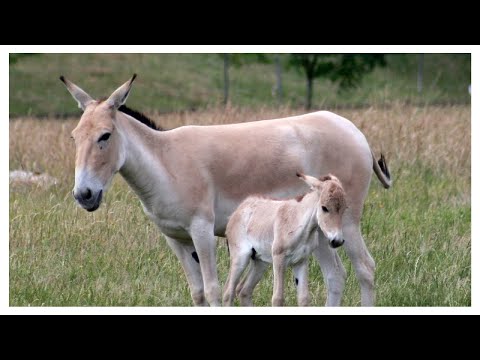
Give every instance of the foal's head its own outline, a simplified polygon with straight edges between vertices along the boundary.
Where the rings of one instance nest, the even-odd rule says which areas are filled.
[[[319,228],[323,234],[328,240],[331,247],[335,248],[341,246],[344,242],[342,230],[342,217],[346,207],[345,192],[339,179],[331,174],[318,178],[298,173],[296,175],[308,184],[312,190],[318,192],[319,199],[316,205],[316,216]]]

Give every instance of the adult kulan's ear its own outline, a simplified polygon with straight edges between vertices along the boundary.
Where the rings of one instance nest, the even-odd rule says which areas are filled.
[[[309,187],[313,190],[316,190],[321,189],[322,185],[323,186],[321,181],[318,179],[314,177],[306,175],[302,173],[297,172],[297,174],[296,175],[301,179],[306,182]]]
[[[117,109],[122,105],[125,104],[126,101],[130,92],[132,84],[135,79],[137,75],[135,73],[130,80],[125,83],[112,93],[112,94],[106,101],[112,108]]]
[[[67,89],[75,100],[78,102],[78,106],[83,110],[85,110],[86,106],[93,101],[94,101],[86,92],[76,85],[70,81],[68,80],[62,75],[61,77],[60,75],[60,80],[64,83]]]

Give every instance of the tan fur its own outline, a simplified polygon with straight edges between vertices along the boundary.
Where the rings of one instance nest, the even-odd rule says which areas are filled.
[[[308,257],[316,248],[319,241],[326,241],[335,242],[337,247],[343,242],[342,231],[342,217],[346,207],[345,193],[339,180],[331,174],[322,178],[327,180],[321,180],[302,174],[298,175],[314,189],[299,202],[294,199],[280,201],[256,196],[252,196],[243,201],[235,211],[228,223],[226,232],[230,253],[230,270],[223,297],[224,305],[232,306],[240,276],[248,264],[249,257],[254,253],[255,257],[249,269],[266,268],[254,263],[260,261],[274,264],[274,294],[272,300],[273,305],[283,305],[284,300],[283,295],[285,266],[293,265],[295,272],[301,272],[300,279],[297,278],[298,304],[304,306],[308,306],[308,277],[306,273],[308,264]],[[247,277],[256,280],[248,281],[238,290],[241,295],[241,305],[252,305],[252,293],[262,274],[249,273]],[[318,238],[316,229],[321,230],[324,235]]]
[[[66,79],[62,79],[73,96],[85,111],[73,134],[77,148],[74,196],[88,211],[94,211],[116,172],[120,172],[139,197],[146,213],[167,237],[167,241],[182,262],[196,305],[204,304],[205,297],[210,304],[220,304],[220,295],[215,262],[215,235],[223,236],[229,217],[241,201],[253,193],[283,199],[303,195],[307,188],[295,176],[297,171],[317,176],[333,172],[343,184],[349,206],[345,213],[344,230],[351,239],[346,251],[354,263],[362,288],[362,304],[373,303],[373,263],[361,237],[359,223],[373,168],[378,177],[384,176],[374,166],[375,160],[365,137],[350,121],[335,114],[324,111],[280,119],[216,126],[187,126],[163,132],[155,131],[116,109],[127,100],[134,77],[102,102],[94,101],[82,90]],[[322,271],[332,278],[330,288],[343,288],[342,273],[329,265],[339,261],[334,253],[321,261]],[[106,131],[111,132],[110,138],[102,147],[97,140]],[[198,253],[200,264],[191,259],[192,248]],[[329,296],[329,302],[338,303],[341,295]],[[315,254],[319,259],[328,253]],[[92,199],[87,199],[91,191]]]
[[[162,166],[172,179],[184,179],[181,181],[172,181],[172,185],[182,198],[182,207],[195,212],[199,202],[206,201],[215,194],[208,194],[208,184],[214,188],[218,197],[230,199],[233,203],[239,203],[246,195],[260,193],[270,196],[287,197],[302,195],[306,189],[297,180],[295,174],[298,170],[311,173],[315,176],[335,169],[342,155],[330,156],[307,165],[305,160],[312,156],[311,151],[306,147],[307,142],[313,148],[334,148],[338,140],[333,137],[323,138],[323,132],[335,133],[336,123],[326,112],[316,113],[284,119],[259,121],[251,123],[215,126],[188,126],[164,132],[157,132],[129,119],[121,112],[111,113],[107,103],[92,103],[86,110],[73,134],[78,143],[82,143],[77,151],[77,167],[88,165],[100,173],[103,180],[111,168],[100,169],[102,163],[110,164],[115,162],[114,151],[98,156],[96,141],[104,129],[115,129],[115,124],[111,116],[116,115],[116,122],[126,130],[127,136],[134,136],[141,140],[150,151],[153,158]],[[367,161],[371,163],[371,158],[365,158],[360,151],[348,168],[338,169],[338,178],[344,178],[347,184],[352,183],[356,168],[356,176],[369,181],[371,172],[363,175],[363,164]],[[297,133],[304,133],[305,144],[293,143],[286,148],[284,141],[285,135],[291,127],[295,128]],[[222,224],[216,224],[216,235],[223,236],[226,222]],[[111,141],[119,137],[113,130]],[[248,177],[244,174],[248,168]],[[229,212],[235,210],[232,205]],[[192,179],[188,184],[185,179]]]
[[[115,166],[118,162],[118,148],[120,140],[118,135],[115,131],[115,125],[111,120],[113,111],[107,107],[103,106],[98,106],[94,103],[88,106],[78,125],[72,132],[72,137],[74,138],[76,146],[76,167],[86,167],[96,174],[105,184],[111,177],[112,173],[116,171]],[[105,144],[105,148],[101,148],[98,142],[99,137],[107,132],[112,133],[109,143]]]

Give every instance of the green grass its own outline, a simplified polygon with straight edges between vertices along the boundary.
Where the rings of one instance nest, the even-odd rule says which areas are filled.
[[[10,121],[10,168],[46,172],[59,179],[59,185],[46,189],[40,187],[10,183],[10,306],[188,306],[192,304],[186,280],[180,264],[153,223],[144,214],[137,198],[120,177],[116,178],[101,208],[93,213],[88,213],[75,205],[70,193],[73,186],[74,146],[67,136],[78,120],[39,120],[27,118]],[[346,110],[341,114],[353,120],[366,135],[374,151],[385,153],[394,179],[393,188],[385,191],[374,177],[365,206],[362,227],[366,243],[376,262],[377,306],[471,306],[471,287],[470,106],[417,107],[398,104],[389,109]],[[226,113],[220,110],[165,115],[159,119],[170,124],[221,122],[236,122],[245,119],[260,119],[300,112],[292,109],[275,112],[233,109]],[[310,286],[312,305],[323,306],[326,294],[318,262],[310,261]],[[343,304],[347,306],[360,306],[359,287],[349,260],[340,248],[348,274]],[[273,273],[269,271],[256,289],[254,303],[260,306],[269,306],[272,293]],[[224,239],[219,238],[218,267],[221,284],[225,283],[229,262]],[[293,281],[288,281],[286,289],[286,305],[296,305]]]
[[[22,194],[12,193],[10,203],[10,235],[11,239],[10,264],[10,306],[191,306],[191,301],[187,284],[179,263],[152,222],[147,219],[134,195],[120,179],[108,195],[106,204],[97,212],[90,214],[75,206],[68,190],[51,193],[35,190]],[[463,189],[437,190],[448,188],[448,178],[433,182],[436,189],[419,201],[417,192],[412,192],[410,186],[422,187],[422,180],[411,175],[397,178],[396,187],[387,192],[374,183],[367,201],[362,225],[365,239],[377,265],[377,306],[470,306],[470,203],[451,205],[464,193]],[[310,261],[310,289],[314,306],[322,306],[327,298],[318,262]],[[349,273],[344,298],[344,306],[360,306],[359,286],[344,250],[339,250]],[[257,306],[270,306],[273,280],[271,269],[255,291],[254,300]],[[222,285],[225,281],[229,263],[224,239],[219,239],[218,255],[219,273]],[[293,281],[288,281],[286,305],[296,305]],[[430,170],[424,167],[419,169],[422,176]]]
[[[10,116],[79,114],[72,99],[58,79],[59,75],[64,75],[95,97],[108,96],[117,87],[130,78],[135,71],[139,75],[129,99],[129,104],[133,107],[149,113],[166,112],[214,107],[222,103],[223,95],[223,59],[217,54],[45,54],[19,57],[18,54],[12,54],[9,74]],[[470,104],[470,97],[467,88],[470,83],[471,63],[470,54],[425,54],[424,69],[424,92],[417,94],[417,54],[389,54],[387,58],[387,67],[378,68],[366,76],[358,88],[342,92],[337,91],[338,86],[325,79],[316,79],[314,87],[313,109],[348,107],[389,105],[393,102],[420,104]],[[271,94],[275,81],[273,64],[250,64],[239,67],[230,67],[230,101],[233,106],[246,106],[251,108],[278,107],[277,99]],[[284,67],[283,75],[284,93],[284,105],[297,108],[305,105],[305,77],[298,71]]]

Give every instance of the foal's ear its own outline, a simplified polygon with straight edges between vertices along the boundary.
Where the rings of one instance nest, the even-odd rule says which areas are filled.
[[[321,181],[318,179],[314,177],[306,175],[302,173],[297,172],[297,174],[296,175],[301,179],[307,183],[312,190],[317,190],[321,189],[323,185]]]
[[[323,182],[326,181],[331,180],[329,181],[334,181],[341,185],[341,183],[339,179],[337,177],[330,173],[330,174],[319,177],[319,180]]]
[[[67,89],[75,100],[78,102],[78,106],[84,111],[86,107],[90,102],[94,101],[93,100],[86,92],[76,85],[70,81],[65,78],[64,76],[60,76],[60,80],[64,83]]]
[[[112,108],[117,109],[126,102],[127,99],[133,82],[135,79],[137,75],[135,73],[130,80],[125,83],[112,93],[112,94],[106,101]]]

